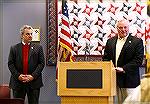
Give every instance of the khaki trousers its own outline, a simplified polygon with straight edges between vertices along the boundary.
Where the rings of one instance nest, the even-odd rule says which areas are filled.
[[[132,94],[132,92],[136,89],[134,88],[121,88],[117,87],[117,101],[118,103],[116,104],[122,104],[128,95]]]

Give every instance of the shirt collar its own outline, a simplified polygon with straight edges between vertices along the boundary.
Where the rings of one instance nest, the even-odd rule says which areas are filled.
[[[129,35],[128,33],[128,35],[122,38],[119,37],[119,35],[118,35],[118,39],[121,40],[126,40]]]
[[[25,45],[26,45],[26,43],[22,41],[22,44]],[[27,44],[30,45],[30,43]]]

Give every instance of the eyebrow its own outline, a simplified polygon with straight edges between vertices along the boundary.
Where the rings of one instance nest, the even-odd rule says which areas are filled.
[[[117,26],[117,28],[128,28],[128,26]]]

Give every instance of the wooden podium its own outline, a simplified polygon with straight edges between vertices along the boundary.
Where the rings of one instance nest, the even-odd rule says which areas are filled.
[[[57,91],[57,95],[61,97],[61,104],[113,104],[113,96],[117,95],[116,94],[116,71],[112,69],[113,67],[113,65],[111,61],[102,61],[98,62],[58,62],[58,78]]]

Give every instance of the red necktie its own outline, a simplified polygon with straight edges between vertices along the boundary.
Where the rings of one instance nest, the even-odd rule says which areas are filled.
[[[23,72],[25,75],[28,74],[28,63],[29,49],[29,45],[25,44],[27,45],[23,45],[22,51],[23,55],[22,53],[23,61]]]

